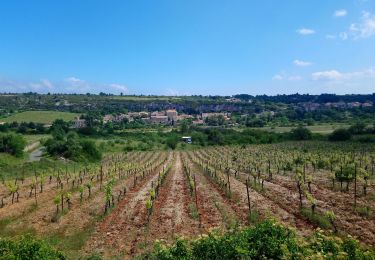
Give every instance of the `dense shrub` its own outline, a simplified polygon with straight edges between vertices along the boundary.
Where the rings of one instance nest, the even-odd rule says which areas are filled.
[[[64,255],[60,252],[55,250],[46,243],[42,241],[32,239],[31,237],[23,237],[17,240],[3,239],[0,238],[0,259],[8,260],[9,259],[31,259],[29,260],[38,259],[48,259],[52,260],[57,259],[66,259]]]
[[[295,128],[290,131],[290,138],[293,140],[308,140],[312,139],[312,132],[308,129],[304,127],[300,126],[296,128]]]
[[[99,161],[103,155],[101,153],[93,141],[87,139],[81,138],[74,132],[70,132],[66,135],[62,135],[59,133],[52,138],[48,139],[45,143],[46,149],[49,154],[53,156],[60,156],[76,161]]]
[[[174,150],[176,148],[179,141],[179,137],[177,135],[173,134],[172,134],[166,139],[166,143],[168,147]]]
[[[26,141],[25,140],[21,135],[15,134],[4,134],[0,135],[0,152],[3,152],[11,154],[17,156],[21,156],[26,145]]]
[[[222,235],[213,232],[191,241],[180,239],[170,246],[166,246],[159,242],[156,242],[154,251],[143,256],[144,259],[249,259],[323,259],[327,258],[332,259],[374,259],[375,255],[372,251],[362,248],[357,241],[350,238],[344,239],[330,236],[325,234],[319,230],[312,236],[304,240],[296,236],[294,232],[289,229],[278,224],[271,220],[267,220],[253,227],[249,227],[242,230],[229,232]]]
[[[363,122],[356,122],[356,123],[349,127],[348,131],[352,134],[356,135],[360,134],[364,134],[366,131],[366,124]]]
[[[350,131],[346,129],[340,128],[335,130],[329,135],[328,139],[331,141],[345,141],[350,140],[352,136]]]
[[[272,221],[266,221],[253,228],[249,228],[236,232],[231,232],[221,235],[211,233],[207,236],[202,237],[189,243],[183,240],[178,240],[175,244],[170,247],[166,247],[159,243],[155,244],[155,251],[151,254],[158,259],[246,259],[270,259],[295,258],[301,254],[301,249],[297,242],[296,238],[293,232],[279,225]]]
[[[375,143],[375,135],[367,134],[363,135],[361,135],[356,138],[355,140],[359,141],[357,142],[366,143]]]

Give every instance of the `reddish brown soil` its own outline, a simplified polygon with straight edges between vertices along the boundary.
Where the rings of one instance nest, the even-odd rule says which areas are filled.
[[[162,239],[167,241],[171,241],[178,236],[190,237],[199,234],[198,221],[192,218],[189,212],[189,204],[193,202],[188,189],[187,180],[182,168],[180,153],[177,153],[173,166],[160,189],[156,201],[154,205],[149,224],[149,231],[146,238],[151,245],[155,239]]]
[[[136,187],[131,189],[123,200],[117,206],[98,226],[95,232],[88,242],[85,248],[86,253],[90,253],[97,252],[106,257],[117,255],[134,255],[137,243],[139,243],[144,235],[147,224],[147,210],[145,204],[152,183],[155,183],[158,177],[158,170],[151,175],[142,180]]]

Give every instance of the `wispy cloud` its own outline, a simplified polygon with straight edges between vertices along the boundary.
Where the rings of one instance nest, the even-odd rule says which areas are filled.
[[[316,33],[316,31],[312,29],[306,28],[301,28],[295,31],[301,35],[305,35],[303,36],[307,35],[311,35]]]
[[[342,78],[343,76],[344,75],[336,70],[331,70],[329,71],[323,71],[312,73],[312,79],[315,80],[338,80]]]
[[[348,13],[347,10],[343,9],[339,9],[341,10],[336,10],[333,15],[335,17],[343,17],[347,16]]]
[[[349,32],[348,34],[354,39],[362,39],[371,37],[375,35],[375,15],[374,15],[369,12],[363,12],[359,22],[358,23],[354,23],[350,25]]]
[[[375,15],[374,15],[369,12],[364,11],[359,19],[359,21],[350,25],[346,31],[341,32],[337,34],[330,34],[326,35],[326,39],[340,39],[344,41],[349,39],[356,40],[364,39],[369,38],[373,36],[375,36]]]
[[[290,75],[285,72],[280,72],[282,73],[277,74],[272,77],[272,80],[279,81],[299,81],[303,79],[301,76],[297,75]]]
[[[369,69],[359,71],[349,72],[344,73],[337,70],[335,70],[321,71],[312,73],[311,78],[316,81],[318,80],[323,81],[345,81],[349,80],[358,79],[375,78],[375,71],[374,67]]]
[[[296,59],[296,60],[293,61],[293,63],[295,66],[302,67],[307,67],[312,65],[312,63],[307,61],[304,61]]]
[[[122,92],[123,93],[128,93],[128,89],[125,85],[117,84],[109,84],[109,87],[113,89],[113,90],[117,90]]]
[[[49,92],[56,93],[75,93],[80,94],[89,92],[92,93],[106,92],[107,93],[127,93],[129,92],[128,88],[124,85],[115,83],[106,84],[96,83],[89,82],[84,80],[77,77],[72,76],[60,81],[53,82],[47,79],[29,81],[11,80],[13,79],[0,78],[0,91],[3,92],[29,92],[29,91],[41,93],[45,93]]]

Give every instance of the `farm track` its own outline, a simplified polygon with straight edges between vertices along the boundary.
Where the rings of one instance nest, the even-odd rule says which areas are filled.
[[[159,166],[159,169],[141,181],[134,187],[129,190],[124,199],[120,201],[116,208],[98,225],[95,232],[86,244],[85,251],[87,253],[97,252],[101,254],[105,257],[124,255],[132,255],[135,253],[137,244],[141,239],[145,232],[147,221],[147,210],[145,204],[145,202],[152,184],[156,182],[158,178],[158,172],[163,168]],[[170,160],[172,155],[170,153],[168,161],[163,165],[167,165]]]
[[[199,234],[199,225],[198,221],[193,219],[189,213],[189,204],[193,202],[192,198],[190,195],[187,180],[182,168],[181,157],[180,153],[177,153],[175,161],[162,186],[160,187],[158,195],[154,204],[153,211],[149,222],[149,226],[147,234],[147,242],[151,247],[154,239],[162,239],[171,242],[178,236],[191,237]]]
[[[201,218],[202,228],[206,231],[212,228],[218,228],[222,230],[226,230],[232,226],[234,221],[238,222],[242,215],[242,223],[244,223],[243,217],[244,215],[242,209],[237,205],[231,201],[227,199],[224,193],[211,181],[204,175],[192,161],[188,160],[188,162],[193,172],[195,173],[197,189],[198,210]]]

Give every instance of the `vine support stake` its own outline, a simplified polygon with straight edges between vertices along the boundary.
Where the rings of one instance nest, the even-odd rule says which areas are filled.
[[[197,193],[196,178],[195,174],[193,178],[194,184],[194,189],[195,201],[196,207],[198,214],[199,224],[199,228],[201,228],[201,219],[200,214],[198,208]]]
[[[247,197],[248,203],[249,213],[249,217],[251,214],[251,204],[250,200],[249,187],[249,181],[247,177],[246,182]]]
[[[357,200],[357,164],[355,164],[354,179],[354,208],[356,208]]]

